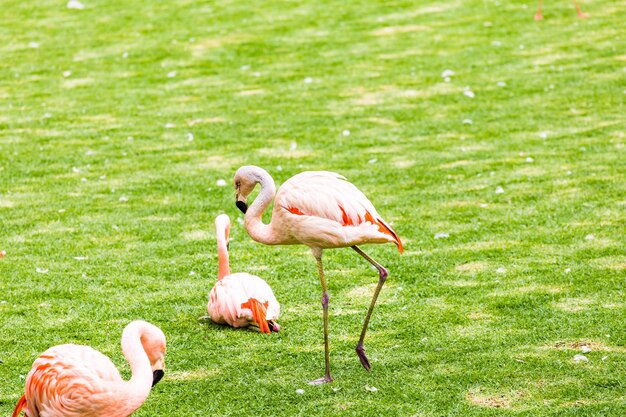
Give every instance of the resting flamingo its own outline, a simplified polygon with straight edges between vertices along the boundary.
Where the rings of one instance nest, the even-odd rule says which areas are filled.
[[[236,206],[245,213],[244,226],[253,240],[270,245],[280,245],[303,244],[309,246],[317,262],[319,276],[322,289],[322,299],[324,330],[325,364],[325,376],[310,383],[315,385],[332,381],[330,366],[328,336],[328,307],[329,299],[322,261],[322,249],[350,247],[375,267],[379,273],[379,280],[363,324],[360,338],[356,347],[356,352],[363,366],[369,371],[371,367],[364,348],[364,339],[370,318],[380,291],[388,275],[388,271],[381,265],[362,251],[357,245],[368,243],[395,243],[402,254],[402,244],[400,239],[390,226],[380,217],[372,204],[361,191],[339,174],[323,171],[303,172],[287,180],[277,192],[273,179],[265,169],[254,166],[243,166],[235,173],[234,182],[236,190]],[[275,196],[271,222],[265,225],[262,221],[261,216]],[[248,208],[247,198],[258,183],[261,187],[260,193]]]
[[[69,344],[55,346],[47,350],[36,359],[26,378],[25,393],[18,402],[11,417],[17,417],[23,410],[26,417],[127,417],[140,407],[149,395],[151,389],[164,375],[164,361],[166,342],[163,332],[157,327],[144,321],[133,321],[124,328],[121,339],[122,351],[131,368],[132,376],[129,381],[124,381],[116,367],[108,357],[88,346]]]
[[[211,319],[218,324],[227,324],[235,328],[251,326],[268,335],[272,331],[279,332],[280,326],[276,322],[280,313],[280,306],[268,284],[262,279],[256,276],[245,273],[230,274],[228,248],[228,240],[230,232],[230,220],[227,215],[223,214],[217,217],[215,221],[218,255],[218,280],[210,292],[207,309]]]
[[[590,16],[586,13],[583,13],[581,8],[577,1],[578,0],[573,0],[574,5],[577,11],[578,17],[581,18],[587,18]],[[542,6],[543,0],[539,0],[539,3],[538,8],[534,17],[535,20],[543,20],[542,10]]]

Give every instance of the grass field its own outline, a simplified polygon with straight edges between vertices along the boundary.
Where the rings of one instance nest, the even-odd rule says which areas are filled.
[[[546,0],[543,22],[534,22],[534,1],[400,1],[236,2],[84,0],[84,10],[68,9],[65,1],[4,1],[0,16],[0,251],[0,344],[0,414],[9,415],[23,391],[24,378],[37,355],[52,345],[70,342],[87,344],[110,356],[126,378],[130,373],[119,347],[120,332],[130,320],[141,318],[160,326],[168,337],[166,377],[153,391],[136,416],[522,416],[626,416],[626,254],[626,30],[623,23],[626,3],[608,0],[582,1],[590,19],[578,20],[570,1]],[[391,271],[365,341],[373,372],[364,372],[353,350],[378,274],[350,249],[325,252],[330,292],[332,384],[313,388],[305,383],[323,374],[321,295],[314,259],[305,247],[269,247],[252,242],[239,222],[231,182],[235,169],[244,164],[262,165],[280,183],[300,171],[324,169],[340,172],[357,185],[403,238],[405,253],[400,257],[393,245],[363,247]],[[281,332],[270,336],[200,322],[217,269],[213,219],[221,212],[233,218],[231,269],[258,274],[269,282],[282,305]],[[587,345],[586,361],[573,361]]]

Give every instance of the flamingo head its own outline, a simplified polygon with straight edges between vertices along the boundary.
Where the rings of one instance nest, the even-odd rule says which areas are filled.
[[[144,332],[141,337],[141,342],[150,362],[153,373],[153,381],[152,386],[156,385],[164,376],[166,345],[166,341],[165,336],[161,330],[158,327],[154,326],[148,332]]]
[[[271,181],[271,176],[262,168],[254,166],[242,166],[237,171],[234,178],[234,184],[236,195],[236,206],[245,214],[248,208],[247,199],[259,182],[263,186],[264,182],[268,181],[268,177]]]

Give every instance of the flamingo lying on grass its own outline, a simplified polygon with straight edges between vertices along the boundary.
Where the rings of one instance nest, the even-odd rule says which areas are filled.
[[[577,11],[578,17],[581,18],[587,18],[590,16],[586,13],[583,13],[580,6],[576,0],[573,0],[574,5]],[[539,3],[538,8],[534,17],[535,20],[543,20],[542,10],[542,6],[543,0],[539,0]]]
[[[309,246],[316,260],[322,289],[322,299],[324,330],[325,362],[325,376],[310,383],[315,385],[332,381],[330,369],[328,334],[328,306],[329,300],[322,262],[322,249],[350,247],[375,267],[379,273],[379,280],[363,325],[356,352],[366,370],[370,371],[370,365],[363,345],[368,323],[380,291],[389,273],[385,268],[362,251],[357,245],[368,243],[395,243],[402,254],[402,244],[400,239],[390,226],[379,216],[371,202],[358,189],[339,174],[323,171],[301,173],[287,180],[277,192],[273,179],[264,169],[254,166],[243,166],[235,173],[234,182],[236,190],[236,206],[245,213],[244,222],[245,227],[252,239],[258,242],[270,245],[280,245],[303,244]],[[271,222],[265,225],[262,221],[261,216],[275,196]],[[246,202],[248,197],[258,183],[261,187],[261,191],[249,208]]]
[[[227,244],[230,231],[230,220],[227,215],[223,214],[217,217],[215,221],[218,255],[218,280],[210,292],[207,309],[211,319],[218,324],[227,324],[235,328],[251,326],[256,328],[263,333],[278,332],[281,328],[276,321],[280,313],[280,306],[268,284],[262,279],[256,276],[245,273],[230,274],[229,259]]]
[[[131,368],[132,376],[129,381],[124,381],[116,367],[109,358],[88,346],[69,344],[55,346],[47,350],[36,359],[26,378],[25,393],[18,402],[11,417],[17,417],[23,410],[26,417],[127,417],[140,407],[149,395],[151,389],[164,375],[164,361],[166,342],[163,332],[157,327],[144,321],[133,321],[124,328],[121,341],[122,351]]]

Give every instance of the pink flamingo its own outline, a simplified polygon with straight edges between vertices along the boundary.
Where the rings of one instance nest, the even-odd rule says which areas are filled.
[[[369,371],[370,367],[363,343],[370,318],[380,291],[388,275],[388,271],[381,265],[362,251],[357,245],[367,243],[395,243],[402,254],[402,244],[400,239],[390,226],[379,216],[371,202],[358,189],[339,174],[325,171],[303,172],[287,180],[277,192],[273,179],[264,169],[254,166],[243,166],[235,173],[234,182],[236,190],[236,206],[245,213],[244,222],[245,227],[252,239],[258,242],[270,245],[280,245],[303,244],[309,246],[316,260],[322,289],[322,299],[324,330],[325,362],[325,376],[309,383],[316,385],[332,381],[330,370],[328,335],[328,306],[329,300],[322,262],[322,249],[350,247],[375,267],[379,273],[379,280],[363,325],[356,352],[363,366]],[[261,216],[275,196],[271,222],[265,225],[262,221]],[[245,201],[257,184],[261,184],[261,191],[249,208]]]
[[[578,17],[581,18],[587,18],[589,17],[588,13],[583,13],[580,6],[576,0],[573,0],[573,2],[577,11]],[[534,17],[535,20],[543,20],[542,10],[541,12],[543,0],[539,0],[539,3],[538,8]]]
[[[230,274],[228,248],[228,240],[230,232],[230,220],[227,215],[223,214],[217,217],[215,222],[218,253],[218,280],[210,292],[207,309],[211,319],[218,324],[226,323],[235,328],[251,326],[264,333],[278,332],[281,328],[276,321],[280,313],[280,306],[268,284],[262,279],[256,276],[245,273]]]
[[[166,347],[166,341],[163,332],[157,327],[144,321],[133,321],[124,328],[121,341],[122,351],[131,368],[132,376],[129,381],[124,381],[116,367],[109,358],[88,346],[69,344],[55,346],[47,350],[36,359],[26,379],[25,386],[25,393],[18,402],[11,417],[17,417],[23,410],[26,417],[127,417],[140,407],[149,395],[152,386],[164,376],[164,358]]]

